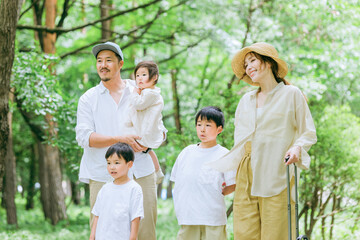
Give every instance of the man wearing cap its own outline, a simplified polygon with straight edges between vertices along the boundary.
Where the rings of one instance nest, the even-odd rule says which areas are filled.
[[[79,180],[89,184],[90,192],[90,212],[93,207],[98,193],[102,186],[107,182],[112,180],[107,170],[105,154],[108,147],[118,142],[128,143],[135,152],[135,159],[131,173],[136,181],[142,188],[144,199],[144,218],[140,223],[138,239],[155,240],[156,238],[155,230],[157,215],[157,201],[154,168],[150,155],[141,151],[147,150],[136,142],[139,136],[125,134],[125,124],[129,110],[129,98],[131,85],[134,85],[133,81],[128,79],[122,79],[120,71],[124,63],[123,53],[117,44],[109,42],[93,46],[92,52],[96,59],[96,66],[98,74],[101,80],[99,84],[85,92],[79,99],[77,114],[76,137],[77,142],[84,150],[80,165]],[[93,215],[91,213],[90,222],[90,228],[93,220]]]

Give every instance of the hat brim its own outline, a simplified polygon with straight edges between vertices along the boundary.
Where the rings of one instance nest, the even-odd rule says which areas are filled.
[[[251,45],[242,49],[236,53],[232,60],[231,65],[234,73],[239,79],[244,81],[249,84],[255,86],[259,86],[259,84],[255,82],[253,82],[251,78],[246,74],[246,71],[244,67],[244,60],[246,55],[251,52],[255,52],[261,55],[270,57],[275,61],[277,62],[278,66],[278,77],[283,78],[287,75],[288,68],[286,62],[279,58],[270,54],[263,47],[255,45]]]
[[[113,46],[105,44],[101,44],[97,45],[92,48],[92,52],[95,57],[97,57],[97,56],[100,51],[107,50],[113,51],[114,53],[120,56],[121,60],[123,60],[123,57],[122,56],[118,54],[118,50]]]

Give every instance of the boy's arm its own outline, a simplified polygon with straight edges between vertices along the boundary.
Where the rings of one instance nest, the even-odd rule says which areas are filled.
[[[95,236],[97,224],[99,216],[95,216],[93,222],[91,230],[91,232],[89,240],[95,240]]]
[[[222,193],[224,196],[229,194],[235,191],[236,185],[237,184],[232,184],[234,185],[224,186],[222,189]]]
[[[131,240],[137,240],[139,227],[140,221],[140,217],[138,217],[131,221],[130,239]]]

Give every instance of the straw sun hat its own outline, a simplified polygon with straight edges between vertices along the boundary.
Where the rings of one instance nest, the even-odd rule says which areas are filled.
[[[258,42],[260,43],[255,43],[247,47],[242,48],[240,51],[236,53],[232,60],[231,64],[233,71],[238,78],[250,84],[255,86],[259,86],[259,84],[252,81],[250,77],[246,74],[244,66],[244,60],[247,53],[251,52],[255,52],[261,55],[270,57],[275,61],[277,62],[278,66],[278,77],[283,78],[286,76],[288,69],[286,62],[279,58],[277,50],[271,45],[263,42]]]

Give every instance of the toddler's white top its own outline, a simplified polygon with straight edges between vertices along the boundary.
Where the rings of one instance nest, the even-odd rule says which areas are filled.
[[[164,102],[162,97],[160,93],[161,92],[160,88],[155,87],[154,89],[143,89],[140,95],[137,93],[132,91],[132,93],[130,96],[130,118],[131,124],[135,131],[135,134],[141,137],[141,140],[137,140],[140,144],[146,147],[153,148],[157,148],[161,145],[164,140],[164,132],[168,131],[164,127],[162,120],[162,111],[164,106]]]

